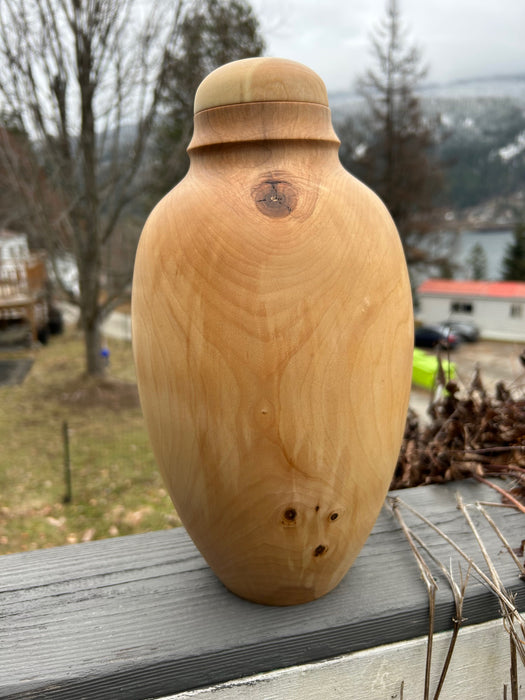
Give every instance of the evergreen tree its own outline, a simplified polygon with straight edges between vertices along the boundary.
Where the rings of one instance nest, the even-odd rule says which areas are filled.
[[[481,280],[486,279],[487,273],[487,258],[484,250],[480,243],[476,243],[472,248],[468,260],[468,266],[470,270],[471,279],[476,280]]]
[[[186,149],[190,141],[193,127],[193,106],[195,93],[201,81],[214,69],[231,61],[260,56],[264,49],[264,42],[260,33],[258,21],[248,3],[243,0],[204,0],[185,16],[181,24],[180,35],[181,39],[177,52],[170,55],[167,85],[162,95],[164,111],[157,133],[155,153],[156,195],[162,194],[174,187],[187,171],[189,163]]]
[[[514,237],[514,241],[508,244],[504,258],[502,262],[502,266],[503,272],[502,279],[512,281],[525,281],[525,223],[518,223],[515,228],[513,233]]]
[[[454,279],[455,266],[452,263],[449,258],[444,258],[439,265],[439,277],[442,279]]]
[[[397,225],[404,247],[407,263],[411,265],[427,261],[429,257],[428,247],[424,245],[424,237],[431,229],[430,217],[436,196],[441,189],[442,179],[440,169],[431,154],[434,130],[424,117],[415,90],[426,73],[418,47],[409,45],[401,21],[397,0],[389,0],[385,17],[373,35],[372,44],[375,67],[369,70],[359,81],[358,88],[365,101],[366,113],[362,126],[348,121],[340,131],[342,141],[341,160],[347,169],[368,184],[383,200]]]

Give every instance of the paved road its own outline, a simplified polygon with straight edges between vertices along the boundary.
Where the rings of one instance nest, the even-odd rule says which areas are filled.
[[[127,340],[131,340],[131,318],[129,314],[118,312],[113,312],[104,322],[102,326],[102,332],[106,337]]]

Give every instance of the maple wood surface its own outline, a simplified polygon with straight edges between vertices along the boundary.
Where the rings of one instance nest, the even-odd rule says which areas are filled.
[[[376,196],[341,167],[337,154],[338,143],[323,105],[275,102],[212,108],[197,115],[194,140],[190,146],[191,168],[186,178],[157,205],[146,223],[137,252],[132,301],[133,344],[142,406],[155,455],[178,514],[203,556],[228,588],[245,598],[271,604],[299,603],[319,597],[338,584],[360,550],[378,514],[392,476],[404,427],[411,381],[413,330],[410,288],[400,240],[390,216]],[[306,133],[313,114],[317,114],[316,137],[295,138],[297,133]],[[204,124],[218,142],[199,141]],[[251,138],[236,142],[236,134],[249,130]],[[245,109],[251,110],[252,120],[238,119]]]
[[[326,88],[322,80],[314,71],[295,61],[270,57],[262,57],[233,62],[219,67],[202,82],[196,93],[194,107],[195,113],[218,106],[252,102],[282,101],[287,102],[309,102],[329,106]]]

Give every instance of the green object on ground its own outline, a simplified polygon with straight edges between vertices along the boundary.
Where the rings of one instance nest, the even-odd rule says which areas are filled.
[[[439,365],[438,358],[434,355],[429,355],[419,348],[415,348],[413,355],[413,363],[412,382],[416,385],[431,390],[435,387]],[[455,364],[443,358],[441,362],[445,376],[449,379],[453,379],[456,374]]]

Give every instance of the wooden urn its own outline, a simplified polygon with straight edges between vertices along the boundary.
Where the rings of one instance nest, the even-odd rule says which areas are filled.
[[[340,582],[366,541],[388,491],[402,439],[411,384],[413,333],[411,292],[402,247],[395,225],[379,198],[341,166],[324,83],[314,72],[299,63],[275,58],[254,58],[227,64],[207,76],[196,93],[194,135],[188,149],[191,163],[187,176],[154,208],[143,230],[136,257],[132,304],[133,348],[142,407],[155,457],[177,512],[201,554],[228,589],[251,601],[275,605],[301,604],[326,594]]]

